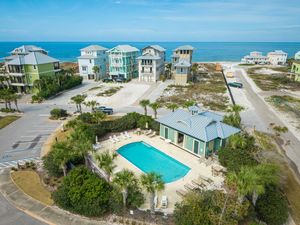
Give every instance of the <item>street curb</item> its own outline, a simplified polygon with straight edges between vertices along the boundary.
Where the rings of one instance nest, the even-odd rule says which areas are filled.
[[[23,212],[29,216],[44,223],[51,225],[57,225],[53,223],[52,223],[33,213],[32,212],[22,208],[18,206],[13,202],[9,196],[10,195],[5,194],[2,190],[1,188],[0,191],[2,195],[9,203],[10,204],[14,207],[22,212]],[[26,194],[23,190],[19,188],[11,178],[11,173],[9,172],[10,181],[17,187],[17,189],[27,196],[29,196],[32,200],[37,201],[37,200],[33,198]],[[47,207],[46,205],[45,207]]]

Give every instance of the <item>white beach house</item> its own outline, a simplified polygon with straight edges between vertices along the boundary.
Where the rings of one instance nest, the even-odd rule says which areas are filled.
[[[151,45],[142,49],[142,56],[138,57],[139,81],[154,82],[158,81],[161,75],[164,73],[165,69],[165,49],[158,45]]]
[[[249,55],[247,55],[243,58],[242,58],[241,62],[247,64],[267,64],[268,62],[268,57],[263,55],[262,52],[254,51],[249,53],[251,54]]]
[[[101,46],[95,45],[91,45],[82,49],[81,50],[81,56],[78,57],[79,72],[81,76],[85,79],[92,80],[98,80],[105,77],[107,72],[107,56],[106,52],[108,49]],[[98,67],[99,71],[95,71],[94,67]]]
[[[184,45],[186,46],[181,46],[173,50],[172,61],[172,72],[175,80],[175,84],[181,85],[185,85],[190,79],[190,73],[192,62],[192,57],[194,49],[193,47],[189,45]]]
[[[281,50],[275,50],[274,52],[270,52],[267,54],[268,60],[268,62],[272,65],[284,65],[286,63],[288,54],[284,52]]]

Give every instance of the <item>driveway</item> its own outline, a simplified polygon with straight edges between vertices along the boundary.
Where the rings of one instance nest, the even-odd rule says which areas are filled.
[[[274,123],[281,126],[286,126],[285,122],[278,116],[272,107],[267,104],[263,99],[263,96],[260,96],[260,90],[248,80],[244,71],[240,68],[234,66],[235,74],[235,81],[242,82],[244,87],[241,89],[231,88],[232,92],[237,104],[244,106],[245,110],[241,114],[243,124],[249,129],[253,129],[254,128],[261,131],[269,133],[271,132],[269,125],[270,123]],[[285,141],[290,140],[290,145],[283,146],[288,157],[294,164],[297,168],[300,174],[300,152],[299,150],[300,142],[292,132],[289,131],[281,136]]]

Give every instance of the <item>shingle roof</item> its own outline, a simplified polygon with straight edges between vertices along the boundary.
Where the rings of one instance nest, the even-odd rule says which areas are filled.
[[[177,47],[174,51],[181,50],[194,50],[194,48],[190,45],[185,45]]]
[[[151,46],[147,46],[143,48],[143,50],[150,47],[151,48],[158,50],[156,51],[164,52],[167,50],[162,47],[158,45],[149,45]]]
[[[34,45],[23,45],[19,47],[14,49],[11,53],[14,54],[18,54],[23,53],[21,54],[26,54],[30,52],[38,51],[42,51],[47,52],[47,51],[41,48]]]
[[[207,142],[217,138],[221,138],[223,139],[228,137],[241,131],[239,129],[223,123],[218,119],[214,118],[216,114],[206,113],[193,115],[192,116],[190,112],[180,109],[177,110],[159,119],[157,121],[167,126],[184,133],[197,139]]]
[[[147,53],[145,54],[144,54],[141,56],[137,57],[137,59],[145,59],[148,60],[146,59],[158,60],[162,58],[158,56],[157,56]]]
[[[104,47],[97,45],[91,45],[89,46],[88,46],[79,50],[83,51],[107,51],[108,49]]]
[[[25,65],[29,64],[30,65],[34,65],[50,63],[58,62],[60,61],[47,55],[43,54],[39,52],[32,52],[27,55],[18,56],[12,60],[7,63],[9,65]]]
[[[119,45],[107,51],[110,52],[114,50],[118,50],[124,52],[137,52],[140,50],[132,46],[128,45]]]

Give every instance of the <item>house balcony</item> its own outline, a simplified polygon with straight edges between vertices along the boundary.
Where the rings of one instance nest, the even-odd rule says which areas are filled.
[[[10,85],[13,86],[27,86],[27,84],[23,83],[17,83],[11,82]]]
[[[21,77],[25,76],[25,72],[11,72],[10,71],[9,76]]]

